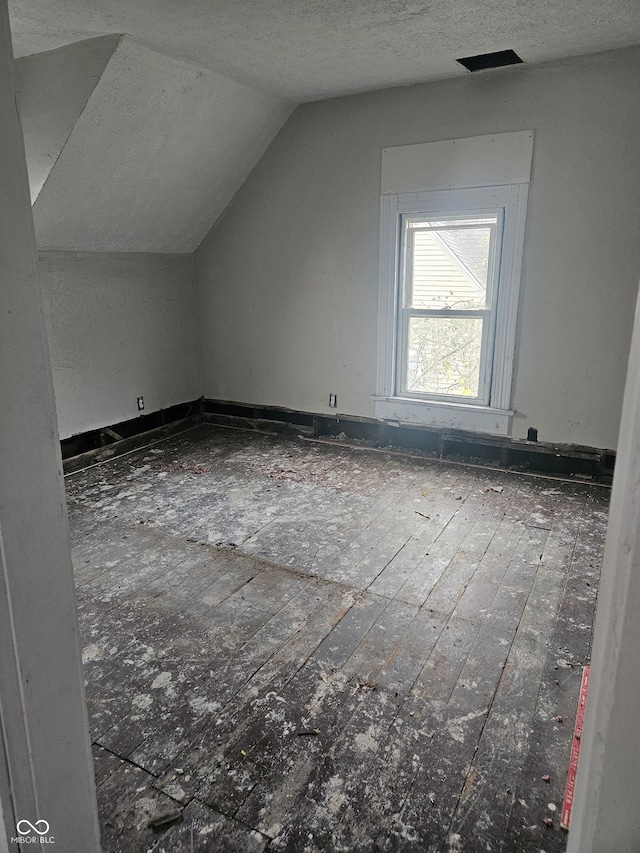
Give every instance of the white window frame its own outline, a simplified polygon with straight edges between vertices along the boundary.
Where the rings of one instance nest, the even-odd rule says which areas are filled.
[[[399,216],[400,238],[400,257],[397,292],[396,367],[395,387],[399,395],[417,399],[489,405],[497,299],[499,288],[499,266],[504,220],[503,209],[487,210],[468,207],[464,210],[444,212],[436,200],[437,207],[433,210],[423,210],[418,214],[403,213]],[[412,289],[413,251],[416,230],[408,226],[412,220],[450,220],[496,218],[496,225],[490,226],[493,232],[490,246],[486,291],[488,307],[462,310],[442,308],[438,310],[406,307],[406,289]],[[411,391],[406,388],[409,326],[410,318],[419,316],[449,318],[453,316],[483,319],[483,326],[478,380],[479,388],[477,397],[440,393]]]
[[[386,185],[383,159],[383,191],[381,205],[378,376],[374,406],[376,418],[393,422],[455,428],[494,434],[508,435],[513,412],[510,407],[525,221],[532,151],[532,132],[516,133],[384,150],[403,154],[402,169],[395,168],[390,187]],[[497,284],[498,292],[488,332],[493,332],[493,348],[490,340],[485,347],[486,387],[477,399],[448,398],[444,395],[408,394],[401,390],[398,350],[401,339],[402,236],[402,217],[447,218],[455,216],[476,217],[487,213],[502,217],[502,237]],[[480,156],[482,177],[493,172],[497,180],[495,185],[427,189],[414,192],[393,192],[393,183],[405,190],[412,177],[405,163],[409,148],[409,160],[419,154],[422,168],[431,148],[438,153],[438,180],[447,170],[445,146],[464,143],[465,163],[469,158],[469,152],[487,150],[488,141],[493,143],[489,150],[496,162],[493,166]],[[500,148],[502,143],[511,149],[524,146],[522,165],[515,168],[511,157],[508,170],[502,165]],[[463,146],[449,148],[458,156]],[[468,176],[463,182],[472,183]],[[453,183],[445,180],[445,187]]]

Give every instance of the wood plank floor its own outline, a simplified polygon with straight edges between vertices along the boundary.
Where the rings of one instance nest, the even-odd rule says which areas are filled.
[[[307,440],[203,425],[175,438],[66,477],[104,853],[199,853],[203,851],[426,851],[430,853],[565,850],[559,817],[582,667],[588,660],[606,522],[608,490],[597,486],[543,479]],[[174,815],[178,820],[156,829],[149,822]]]

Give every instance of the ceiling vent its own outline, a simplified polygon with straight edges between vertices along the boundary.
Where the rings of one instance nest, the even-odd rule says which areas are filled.
[[[523,63],[523,61],[514,51],[510,49],[458,59],[456,61],[461,64],[471,72],[495,68]]]

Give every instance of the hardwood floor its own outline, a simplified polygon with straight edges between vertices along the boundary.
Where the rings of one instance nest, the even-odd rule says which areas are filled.
[[[296,438],[232,430],[204,424],[175,438],[66,477],[104,853],[220,851],[427,851],[433,853],[563,850],[567,841],[559,820],[582,666],[587,662],[606,522],[608,490],[594,485],[538,478]]]

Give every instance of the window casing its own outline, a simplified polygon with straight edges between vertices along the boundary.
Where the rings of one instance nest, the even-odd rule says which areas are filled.
[[[379,314],[378,393],[374,399],[376,416],[391,421],[463,428],[506,435],[511,414],[510,403],[518,298],[528,183],[405,193],[387,193],[382,196],[381,217],[381,273]],[[447,308],[440,297],[427,289],[427,299],[414,299],[415,248],[418,235],[430,233],[442,243],[464,274],[465,264],[443,237],[454,227],[489,231],[489,240],[485,255],[486,266],[476,299],[468,287],[469,299],[451,299]],[[464,381],[443,386],[432,369],[432,380],[415,381],[415,348],[412,344],[412,324],[439,330],[448,322],[455,334],[455,318],[460,329],[476,326],[472,342],[477,366],[475,382]],[[465,374],[458,366],[452,373]],[[472,286],[473,275],[466,276]]]

